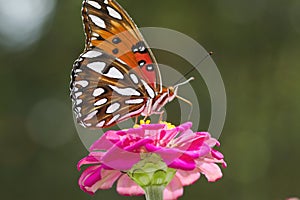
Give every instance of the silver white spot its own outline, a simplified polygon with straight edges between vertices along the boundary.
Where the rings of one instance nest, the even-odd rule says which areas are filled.
[[[81,112],[82,108],[81,107],[77,107],[74,109],[78,112]]]
[[[97,33],[95,32],[94,32],[92,32],[92,36],[97,37],[101,36]]]
[[[115,67],[111,67],[108,72],[108,73],[102,75],[104,75],[111,78],[120,79],[124,79],[124,77],[120,70],[119,70]]]
[[[105,91],[103,88],[98,88],[94,90],[93,95],[95,97],[97,97],[103,94]]]
[[[100,27],[101,28],[105,29],[106,27],[104,20],[94,15],[89,15],[89,16],[94,24]]]
[[[140,104],[144,102],[144,99],[132,99],[131,100],[127,100],[126,99],[125,104]]]
[[[107,114],[111,114],[117,111],[121,106],[119,103],[115,103],[111,104],[107,109],[106,112]]]
[[[75,97],[77,98],[83,94],[82,92],[77,92],[79,93],[75,93]]]
[[[89,51],[82,55],[82,57],[87,58],[94,58],[102,55],[102,53],[98,51],[90,50],[92,51]]]
[[[104,3],[107,4],[108,4],[108,0],[104,0]]]
[[[83,124],[87,127],[91,127],[93,125],[90,123],[85,123]]]
[[[96,115],[98,112],[98,110],[96,110],[87,115],[87,117],[82,121],[86,121],[92,119],[95,115],[96,117]]]
[[[87,87],[89,85],[88,81],[83,80],[81,81],[77,81],[76,80],[75,85],[79,85],[83,87]]]
[[[130,77],[135,84],[138,84],[139,82],[138,77],[134,74],[130,74]]]
[[[87,3],[94,7],[94,8],[101,9],[101,5],[97,2],[93,1],[88,1]]]
[[[141,96],[141,93],[136,90],[132,88],[119,88],[115,86],[111,85],[108,86],[111,87],[114,91],[123,96]]]
[[[81,99],[77,99],[76,102],[77,107],[79,105],[83,102]]]
[[[106,65],[104,62],[92,62],[94,63],[90,63],[86,66],[89,68],[98,73],[102,74],[102,72]]]
[[[79,89],[80,88],[74,87],[73,90],[73,92],[77,92]]]
[[[102,121],[96,125],[96,127],[101,128],[105,125],[105,121],[104,120]]]
[[[107,9],[108,11],[110,16],[117,19],[122,20],[122,16],[119,14],[121,13],[119,13],[114,9],[108,6],[107,5]]]
[[[155,93],[153,89],[143,80],[141,80],[143,84],[146,89],[147,93],[148,93],[149,97],[153,99],[155,97]]]
[[[83,71],[81,69],[77,69],[76,68],[75,73],[81,73]]]
[[[104,98],[104,99],[99,100],[93,105],[96,106],[100,106],[105,104],[106,102],[107,104],[108,99]]]
[[[124,61],[118,58],[116,58],[116,60],[125,65],[127,65]]]
[[[118,119],[119,119],[121,115],[119,114],[117,115],[115,115],[107,124],[107,125],[111,125],[113,123]]]

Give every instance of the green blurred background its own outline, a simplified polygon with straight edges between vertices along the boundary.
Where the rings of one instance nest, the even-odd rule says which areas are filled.
[[[194,186],[185,188],[185,195],[180,199],[203,199],[282,200],[290,196],[300,196],[300,175],[299,171],[300,159],[299,147],[300,135],[300,94],[299,90],[300,80],[300,2],[296,0],[229,0],[201,1],[191,0],[187,1],[167,0],[119,0],[120,4],[127,10],[139,26],[165,27],[179,31],[195,39],[207,49],[215,52],[214,59],[219,68],[225,83],[228,99],[228,117],[220,140],[223,145],[219,149],[225,154],[229,167],[224,170],[224,178],[216,183],[208,183],[203,176]],[[93,198],[78,189],[77,180],[80,174],[75,168],[76,162],[88,153],[83,146],[74,127],[69,96],[69,76],[73,62],[81,52],[84,46],[84,38],[80,13],[81,0],[12,0],[8,1],[0,0],[0,50],[1,68],[0,157],[0,199],[44,200],[63,199],[81,200],[94,199],[144,199],[141,197],[133,198],[118,196],[114,189],[98,192]],[[206,129],[210,118],[210,101],[205,83],[192,83],[199,92],[202,110],[201,128]],[[180,59],[169,59],[173,55],[163,52],[157,56],[159,61],[166,62],[183,73],[188,67],[183,68]]]

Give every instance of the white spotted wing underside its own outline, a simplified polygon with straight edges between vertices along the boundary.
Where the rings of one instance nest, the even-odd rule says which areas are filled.
[[[113,0],[83,0],[82,15],[86,38],[86,43],[84,52],[74,64],[72,72],[71,91],[71,97],[73,101],[73,109],[79,124],[85,127],[94,128],[106,128],[133,117],[138,116],[147,108],[150,99],[154,99],[156,95],[161,89],[161,79],[157,63],[150,49],[133,21],[121,6]]]
[[[75,63],[72,76],[73,78],[71,91],[71,95],[73,102],[74,111],[79,124],[85,127],[98,128],[103,128],[111,126],[117,123],[138,115],[144,110],[147,99],[149,98],[145,87],[135,71],[130,68],[129,66],[119,59],[109,55],[99,49],[96,48],[83,53]]]

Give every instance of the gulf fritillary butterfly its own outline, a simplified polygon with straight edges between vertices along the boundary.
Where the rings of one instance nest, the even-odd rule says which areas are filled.
[[[91,128],[106,128],[133,117],[142,116],[149,116],[152,114],[161,114],[161,108],[167,103],[173,100],[177,95],[178,85],[166,88],[161,85],[161,77],[158,65],[149,47],[135,24],[123,8],[115,0],[83,0],[82,15],[86,39],[86,43],[85,50],[75,62],[73,66],[71,77],[71,96],[73,103],[73,108],[77,121],[81,126]]]

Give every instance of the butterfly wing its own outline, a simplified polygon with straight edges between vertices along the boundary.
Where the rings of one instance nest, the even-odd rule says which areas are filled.
[[[148,83],[157,91],[161,91],[161,77],[157,63],[151,51],[134,22],[121,6],[113,0],[85,0],[83,3],[82,13],[84,26],[86,35],[86,50],[93,47],[97,47],[123,61],[134,70],[135,70],[138,76],[143,78]]]
[[[155,94],[154,90],[142,79],[138,75],[135,70],[134,70],[121,60],[110,55],[98,48],[94,48],[83,53],[75,62],[72,73],[71,90],[71,95],[73,102],[73,106],[76,117],[79,124],[85,127],[94,128],[104,128],[112,126],[120,122],[141,114],[145,110],[147,102],[149,98],[154,98]]]

